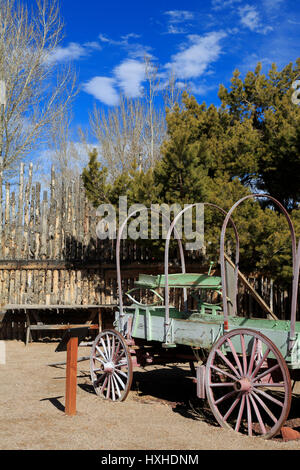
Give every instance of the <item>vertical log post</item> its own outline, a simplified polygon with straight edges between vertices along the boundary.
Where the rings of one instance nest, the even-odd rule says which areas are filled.
[[[76,399],[77,377],[77,367],[78,345],[78,337],[71,337],[67,344],[67,355],[66,378],[66,386],[65,409],[65,413],[68,415],[76,415]]]

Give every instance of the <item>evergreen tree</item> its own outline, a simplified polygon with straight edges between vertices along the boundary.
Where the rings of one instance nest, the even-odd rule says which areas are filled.
[[[89,200],[90,200],[94,207],[98,207],[102,203],[110,203],[110,194],[111,188],[109,184],[108,185],[106,180],[107,176],[107,170],[105,167],[101,167],[100,163],[97,159],[98,154],[96,149],[93,149],[89,154],[89,161],[87,167],[83,168],[82,177],[87,196]]]
[[[273,64],[267,76],[261,73],[261,63],[257,65],[255,72],[248,72],[243,81],[238,70],[233,73],[230,92],[222,85],[219,90],[219,96],[222,102],[223,110],[227,109],[233,122],[249,122],[253,133],[259,132],[259,145],[253,147],[253,153],[258,163],[257,171],[250,177],[257,188],[269,193],[276,198],[289,210],[296,208],[300,198],[300,107],[295,105],[290,98],[293,92],[292,83],[300,74],[300,57],[294,66],[290,63],[279,72],[275,64]]]

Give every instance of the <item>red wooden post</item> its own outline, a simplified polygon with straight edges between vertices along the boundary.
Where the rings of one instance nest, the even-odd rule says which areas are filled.
[[[77,366],[78,344],[78,337],[71,337],[67,344],[67,355],[66,378],[66,386],[65,409],[65,413],[68,415],[76,415],[76,399],[77,377]]]

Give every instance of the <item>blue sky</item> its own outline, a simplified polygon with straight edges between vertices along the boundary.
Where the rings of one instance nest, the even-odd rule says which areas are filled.
[[[146,52],[157,66],[162,80],[166,78],[172,69],[179,81],[188,83],[198,102],[214,103],[219,106],[218,89],[220,82],[229,87],[233,71],[237,68],[244,74],[255,66],[259,60],[266,72],[274,60],[280,68],[299,57],[300,35],[300,0],[268,0],[252,1],[237,0],[159,1],[155,0],[144,2],[133,0],[122,1],[110,0],[61,0],[61,10],[65,25],[65,37],[52,59],[62,63],[72,59],[77,71],[80,91],[74,104],[74,125],[80,124],[84,126],[88,124],[88,114],[93,108],[94,103],[100,106],[108,107],[117,103],[119,91],[128,96],[137,97],[142,92],[144,80],[143,56]]]

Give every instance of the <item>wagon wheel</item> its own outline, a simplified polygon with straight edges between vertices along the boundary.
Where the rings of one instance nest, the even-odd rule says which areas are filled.
[[[120,333],[114,330],[103,330],[96,338],[93,344],[90,359],[90,366],[91,378],[95,391],[100,397],[114,401],[121,401],[125,400],[129,392],[131,386],[133,373],[131,356],[124,338]]]
[[[285,361],[282,355],[275,345],[264,335],[253,330],[245,329],[235,329],[222,336],[213,346],[208,358],[206,369],[206,392],[211,410],[219,424],[223,427],[246,433],[250,436],[256,436],[266,438],[270,438],[278,433],[288,416],[291,403],[291,384],[290,375]]]

